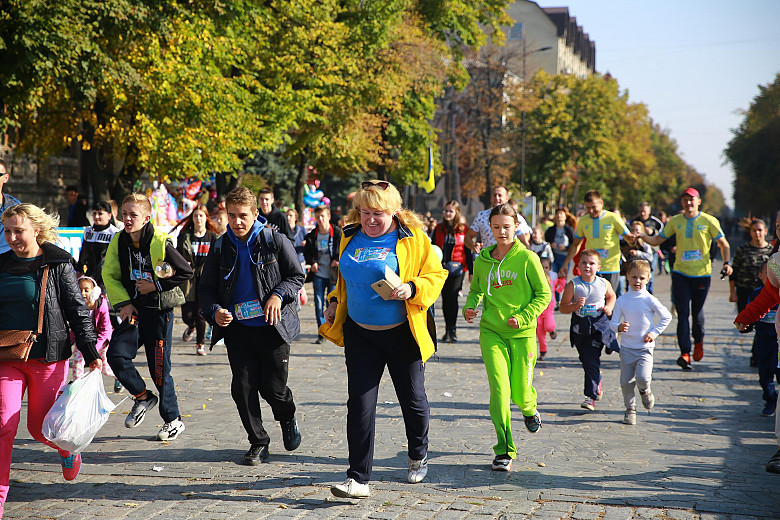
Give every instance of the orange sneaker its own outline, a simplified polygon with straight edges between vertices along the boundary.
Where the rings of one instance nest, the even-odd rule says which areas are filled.
[[[697,362],[701,360],[703,357],[703,342],[698,342],[694,344],[693,356],[693,360]]]
[[[684,370],[691,370],[691,361],[690,354],[686,353],[683,353],[677,360],[677,364]]]

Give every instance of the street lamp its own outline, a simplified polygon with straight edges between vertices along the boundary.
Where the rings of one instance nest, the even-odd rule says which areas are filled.
[[[523,107],[521,115],[521,196],[525,197],[525,159],[526,137],[526,113],[524,99],[523,100]],[[526,59],[528,55],[553,49],[549,46],[542,47],[531,51],[526,51],[526,41],[524,37],[523,39],[522,72],[523,89],[522,94],[523,98],[525,97],[525,86],[527,70],[526,67]]]

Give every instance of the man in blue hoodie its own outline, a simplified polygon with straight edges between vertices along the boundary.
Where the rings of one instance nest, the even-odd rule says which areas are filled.
[[[256,465],[268,459],[270,438],[263,427],[259,397],[263,398],[271,407],[275,420],[280,422],[285,450],[292,451],[300,445],[301,437],[295,418],[295,406],[292,393],[287,384],[290,343],[301,330],[295,303],[305,277],[291,241],[281,234],[269,228],[265,219],[259,215],[255,196],[248,188],[240,187],[230,192],[225,199],[229,225],[224,235],[217,240],[206,259],[198,288],[202,314],[213,326],[212,345],[224,337],[232,373],[231,393],[251,445],[243,460],[245,465]]]

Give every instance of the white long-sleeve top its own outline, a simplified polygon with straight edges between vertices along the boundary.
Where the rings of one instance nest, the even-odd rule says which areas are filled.
[[[654,342],[645,344],[644,339],[647,333],[652,333],[656,337],[661,334],[671,321],[672,315],[660,301],[645,289],[639,291],[629,288],[629,290],[618,298],[613,311],[610,326],[613,331],[618,332],[618,326],[624,321],[628,321],[629,325],[628,331],[621,334],[620,348],[646,349],[654,347]]]

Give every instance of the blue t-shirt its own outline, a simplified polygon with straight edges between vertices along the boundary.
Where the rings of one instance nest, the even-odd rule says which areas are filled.
[[[381,326],[398,324],[406,320],[406,307],[404,301],[396,300],[385,301],[370,285],[384,278],[385,265],[397,274],[399,273],[398,258],[395,251],[398,240],[398,232],[394,230],[386,234],[375,238],[369,237],[361,231],[357,232],[346,247],[340,259],[339,268],[346,285],[347,294],[348,314],[355,322],[368,325]]]
[[[259,297],[255,282],[252,266],[254,262],[251,255],[252,249],[265,224],[265,219],[261,221],[255,221],[248,240],[244,242],[237,238],[230,227],[226,230],[226,235],[236,247],[237,255],[234,267],[237,278],[231,300],[229,309],[237,323],[245,326],[260,327],[268,325]]]

